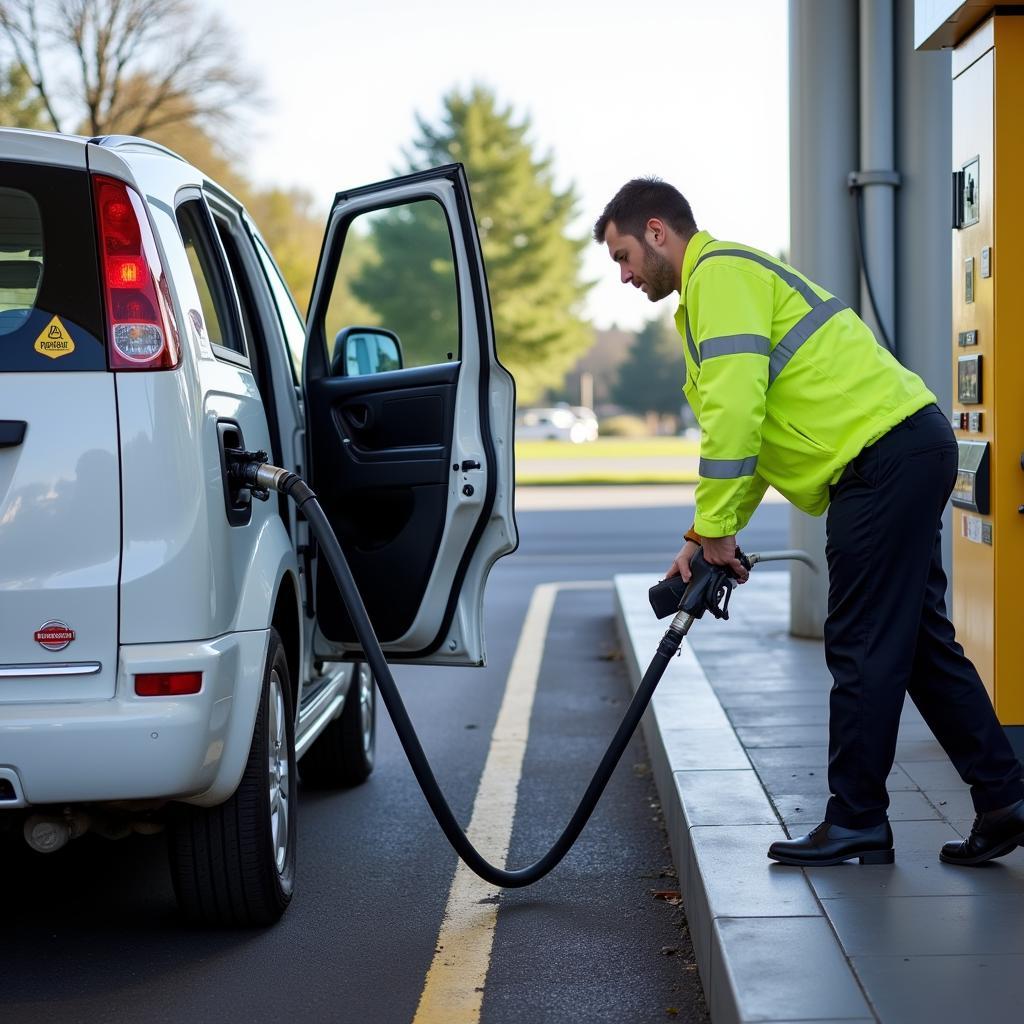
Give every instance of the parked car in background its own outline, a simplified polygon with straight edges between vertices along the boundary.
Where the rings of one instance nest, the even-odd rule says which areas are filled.
[[[592,421],[580,417],[572,406],[563,405],[551,407],[529,408],[518,411],[515,422],[515,435],[517,440],[555,440],[582,443],[596,439],[597,435],[597,419],[590,410],[583,410],[590,414]]]
[[[596,441],[599,435],[599,426],[597,417],[593,410],[588,407],[582,406],[570,406],[571,409],[575,415],[579,423],[583,425],[586,431],[585,441]]]

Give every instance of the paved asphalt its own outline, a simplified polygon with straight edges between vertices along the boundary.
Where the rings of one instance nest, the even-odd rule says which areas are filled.
[[[162,836],[110,842],[87,835],[51,857],[33,855],[19,845],[0,848],[4,872],[0,950],[0,1021],[11,1024],[57,1018],[65,1022],[333,1022],[337,1024],[406,1024],[412,1020],[432,957],[456,862],[416,787],[385,713],[379,719],[377,768],[366,785],[340,794],[301,793],[297,895],[281,924],[266,931],[199,931],[179,923],[168,879]],[[606,1021],[621,1024],[707,1020],[682,914],[651,892],[677,889],[641,740],[636,737],[577,847],[552,874],[532,888],[502,893],[481,1020],[486,1024]],[[654,581],[675,551],[693,509],[674,507],[528,511],[520,514],[521,550],[495,567],[486,598],[489,668],[477,671],[406,667],[396,674],[424,744],[458,818],[468,820],[518,633],[534,586],[545,581],[605,579],[621,571],[650,571]],[[514,866],[533,860],[548,846],[572,811],[628,700],[628,682],[617,655],[611,589],[560,593],[545,646],[509,859]],[[782,505],[762,507],[744,540],[749,548],[786,546],[787,511]]]

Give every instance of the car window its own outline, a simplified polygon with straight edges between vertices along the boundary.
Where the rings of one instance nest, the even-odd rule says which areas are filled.
[[[38,205],[31,195],[21,190],[0,187],[0,335],[9,334],[21,327],[28,319],[35,305],[43,270],[43,244],[42,221]]]
[[[43,166],[25,162],[0,160],[0,372],[58,372],[108,369],[90,179],[84,170]]]
[[[233,308],[234,300],[222,255],[213,235],[213,230],[205,206],[198,200],[188,200],[178,206],[176,213],[179,229],[198,292],[201,310],[187,313],[196,326],[196,313],[200,313],[206,335],[211,343],[245,356],[246,348]]]
[[[275,300],[275,304],[287,343],[296,382],[301,378],[302,364],[305,342],[305,323],[298,311],[291,293],[270,253],[260,238],[255,237],[256,251]]]
[[[460,327],[458,297],[451,232],[445,211],[435,199],[423,199],[357,215],[348,227],[323,322],[329,365],[334,368],[338,360],[336,349],[338,336],[346,327],[383,327],[398,335],[405,367],[432,365],[460,358]]]

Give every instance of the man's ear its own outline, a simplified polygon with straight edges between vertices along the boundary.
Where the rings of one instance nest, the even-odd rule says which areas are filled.
[[[645,234],[650,236],[650,241],[657,245],[661,245],[666,241],[667,235],[666,224],[659,218],[653,217],[648,219],[645,226]]]

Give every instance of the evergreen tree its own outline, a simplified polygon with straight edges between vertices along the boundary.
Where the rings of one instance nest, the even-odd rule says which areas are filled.
[[[30,78],[24,69],[18,64],[13,64],[6,68],[0,67],[0,126],[30,129],[46,129],[51,127],[44,113],[44,103],[35,95]]]
[[[466,165],[488,278],[499,358],[515,374],[520,404],[535,401],[547,387],[559,385],[568,369],[592,341],[592,330],[579,319],[579,306],[589,286],[581,280],[582,254],[588,240],[567,233],[578,202],[572,187],[559,192],[554,185],[551,156],[537,157],[528,139],[529,120],[516,121],[510,107],[501,107],[490,90],[479,86],[464,94],[455,89],[443,99],[444,112],[437,126],[418,118],[419,135],[407,157],[407,172],[459,161]],[[447,226],[439,209],[397,208],[373,219],[370,231],[375,256],[351,284],[354,295],[377,311],[380,321],[398,332],[410,364],[424,357],[443,359],[458,335],[452,260]]]
[[[627,359],[619,369],[618,378],[612,390],[613,401],[636,413],[655,412],[665,414],[678,415],[685,401],[682,389],[685,379],[686,371],[681,339],[672,321],[668,318],[651,320],[639,333]]]

